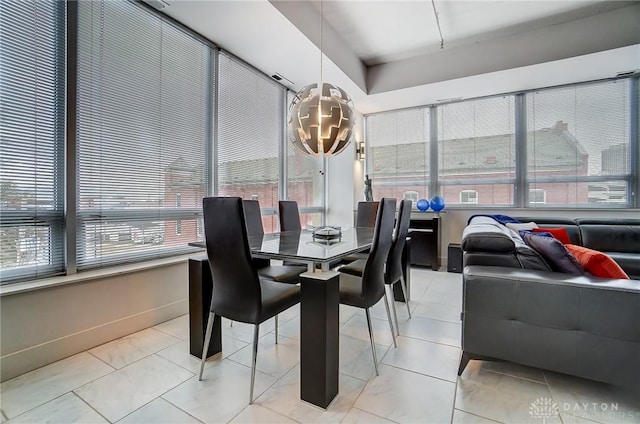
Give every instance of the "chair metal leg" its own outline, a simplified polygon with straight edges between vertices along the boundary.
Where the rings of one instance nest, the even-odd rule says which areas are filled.
[[[393,294],[393,284],[389,285],[385,285],[385,296],[389,296],[390,301],[392,309],[394,320],[395,318],[396,331],[396,335],[399,336],[399,323],[396,310],[395,301]],[[389,290],[386,290],[388,286]]]
[[[396,339],[393,327],[393,324],[390,312],[389,303],[387,298],[386,291],[385,292],[384,297],[383,295],[387,315],[392,337],[393,342],[395,347],[397,348]]]
[[[254,386],[256,366],[257,356],[258,341],[259,329],[259,323],[254,326],[253,350],[252,357],[251,379],[250,386],[250,399],[249,404],[253,404],[253,398]]]
[[[278,344],[278,315],[275,315],[275,344]]]
[[[375,370],[377,376],[379,376],[377,361],[377,357],[376,353],[374,337],[371,322],[369,310],[368,308],[365,308],[365,310],[367,321],[369,332],[372,350]]]
[[[199,375],[199,381],[203,380],[202,379],[203,370],[212,334],[212,329],[214,321],[215,315],[213,312],[210,312],[208,319],[207,326],[205,332],[205,338],[201,360]]]
[[[407,309],[409,317],[410,320],[411,318],[411,312],[410,310],[409,299],[407,295],[406,283],[404,278],[402,275],[400,281],[402,291],[404,296],[405,302]]]

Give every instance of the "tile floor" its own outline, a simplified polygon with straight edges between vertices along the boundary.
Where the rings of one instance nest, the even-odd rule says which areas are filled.
[[[409,321],[405,305],[397,302],[401,335],[393,349],[383,302],[373,308],[372,315],[381,375],[375,378],[365,317],[362,310],[341,306],[340,371],[339,395],[326,411],[299,401],[299,320],[297,307],[280,315],[279,343],[274,345],[274,320],[262,324],[259,344],[254,405],[248,406],[252,326],[224,323],[223,354],[207,362],[202,383],[196,379],[200,361],[188,354],[188,319],[186,315],[92,349],[2,383],[0,394],[0,423],[297,423],[527,423],[640,423],[640,395],[614,387],[568,376],[506,363],[472,361],[459,379],[456,375],[460,353],[461,275],[414,268],[411,289],[413,318]],[[544,415],[546,402],[558,404],[559,414]]]

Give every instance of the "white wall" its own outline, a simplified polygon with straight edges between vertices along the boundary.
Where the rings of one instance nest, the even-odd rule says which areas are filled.
[[[0,299],[1,369],[0,381],[3,381],[107,342],[182,315],[188,312],[188,264],[186,259],[180,262],[88,280],[13,294],[4,293]]]
[[[352,141],[345,151],[338,155],[327,158],[327,174],[328,192],[327,215],[327,225],[337,225],[347,227],[353,226],[354,222],[354,214],[355,206],[359,200],[362,200],[363,195],[358,193],[358,184],[362,185],[362,162],[356,159],[356,148],[359,141],[363,140],[364,119],[363,115],[356,111],[355,115],[356,121],[354,128],[354,135]]]

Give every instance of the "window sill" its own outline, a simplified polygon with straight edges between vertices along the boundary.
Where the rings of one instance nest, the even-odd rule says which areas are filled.
[[[109,277],[142,271],[154,268],[172,265],[188,261],[191,258],[202,257],[204,251],[199,252],[130,264],[109,267],[82,272],[75,274],[28,281],[0,286],[0,297],[23,293],[37,290],[78,283]]]

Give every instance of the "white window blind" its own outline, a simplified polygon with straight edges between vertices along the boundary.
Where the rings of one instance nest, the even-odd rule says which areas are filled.
[[[627,187],[631,177],[630,172],[629,122],[630,116],[629,105],[630,79],[619,80],[544,90],[527,94],[527,177],[530,189],[541,189],[546,191],[546,201],[544,205],[612,207],[628,205]],[[533,207],[537,204],[531,198],[528,203]]]
[[[515,149],[515,129],[514,96],[505,96],[466,101],[444,105],[438,108],[438,182],[442,196],[448,205],[472,203],[469,199],[460,195],[461,191],[476,191],[474,203],[496,205],[513,205],[516,164]]]
[[[0,281],[4,283],[59,274],[64,271],[63,246],[64,162],[65,82],[65,3],[54,1],[24,1],[2,0],[0,4]]]
[[[387,197],[403,198],[404,192],[411,191],[417,192],[419,198],[429,198],[428,192],[430,179],[429,160],[430,155],[429,140],[429,108],[416,108],[382,113],[367,116],[366,123],[366,146],[367,150],[368,172],[372,182],[372,188],[374,200]]]
[[[322,222],[322,209],[324,188],[325,180],[322,173],[323,169],[322,158],[304,154],[296,148],[291,142],[286,142],[287,156],[287,199],[296,201],[301,211],[301,220],[303,227],[310,226],[320,226]],[[303,209],[309,213],[302,213]]]
[[[172,254],[187,249],[187,243],[198,240],[197,219],[201,214],[201,199],[206,193],[206,156],[207,130],[212,118],[207,111],[213,76],[210,71],[213,50],[202,42],[137,4],[127,1],[93,1],[79,3],[77,144],[78,152],[78,269]]]
[[[222,196],[235,196],[259,201],[261,208],[277,208],[279,197],[279,181],[280,147],[283,141],[284,129],[285,89],[225,52],[221,52],[219,56],[217,150],[218,194]],[[263,220],[266,232],[277,231],[277,219],[269,218]]]

